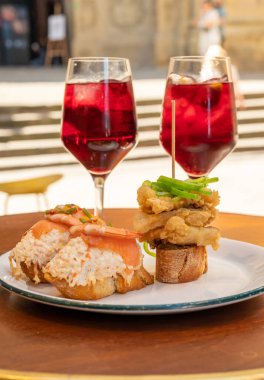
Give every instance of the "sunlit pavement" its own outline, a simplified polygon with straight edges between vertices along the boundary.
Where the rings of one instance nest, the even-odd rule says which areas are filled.
[[[221,211],[259,215],[264,215],[264,203],[263,199],[264,187],[264,152],[232,153],[221,163],[214,170],[210,175],[219,177],[220,181],[214,185],[221,195],[221,204],[219,208]],[[136,194],[137,189],[145,179],[155,180],[160,174],[171,175],[171,163],[169,158],[134,161],[125,161],[116,168],[106,181],[105,194],[105,207],[137,207]],[[48,193],[50,207],[65,203],[76,203],[86,207],[92,208],[94,203],[93,183],[89,174],[81,165],[54,168],[27,170],[5,172],[1,172],[1,182],[43,175],[50,173],[60,173],[64,175],[62,180],[50,186]],[[14,105],[49,105],[61,103],[63,95],[63,81],[58,82],[32,83],[0,83],[0,92],[1,106]],[[150,79],[146,80],[134,80],[135,97],[138,101],[147,97],[159,98],[163,96],[165,80],[161,79]],[[9,209],[8,213],[16,213],[37,211],[37,203],[34,195],[15,196],[10,199]],[[241,80],[242,91],[264,93],[264,80],[259,79]],[[186,178],[182,169],[176,166],[176,176],[182,179]],[[3,212],[4,194],[0,193],[0,212]]]
[[[50,105],[59,104],[63,101],[64,83],[62,82],[20,82],[18,83],[0,82],[0,106],[25,106]],[[148,98],[153,99],[162,98],[164,94],[165,84],[165,79],[153,78],[155,79],[148,79],[134,80],[133,83],[134,91],[136,100],[140,100]],[[262,79],[255,79],[241,80],[241,84],[240,84],[242,92],[253,93],[264,93],[264,75]]]
[[[264,204],[263,200],[264,180],[264,153],[233,153],[228,157],[214,169],[211,175],[219,177],[219,182],[214,184],[214,188],[218,190],[221,196],[221,203],[219,208],[221,211],[259,215],[264,215]],[[106,180],[105,191],[105,207],[109,208],[116,207],[137,207],[136,193],[138,188],[145,179],[156,180],[159,175],[171,175],[171,160],[168,158],[139,161],[125,161],[118,166]],[[63,173],[63,179],[51,185],[48,191],[48,196],[50,207],[60,204],[67,203],[76,203],[84,207],[93,208],[94,202],[94,192],[92,179],[86,169],[80,165],[57,168],[25,171],[18,172],[20,178],[27,178],[49,173]],[[26,195],[24,196],[14,196],[10,201],[9,213],[16,213],[37,211],[37,203],[34,195]],[[182,169],[176,166],[176,174],[178,178],[185,180],[186,176]],[[14,173],[10,172],[5,174],[5,179],[8,180],[14,179]],[[1,204],[3,204],[4,196],[2,193],[0,197]]]

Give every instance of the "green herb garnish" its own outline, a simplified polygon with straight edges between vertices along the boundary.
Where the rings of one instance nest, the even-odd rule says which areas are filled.
[[[80,222],[84,224],[87,223],[88,223],[89,220],[88,219],[80,218],[79,217]]]
[[[149,246],[147,242],[144,242],[143,244],[143,248],[145,252],[149,255],[153,257],[156,257],[156,253],[155,252],[150,250],[149,247]]]
[[[58,212],[60,213],[64,213],[68,215],[69,215],[73,214],[77,212],[77,208],[76,207],[72,207],[68,209],[65,209]]]
[[[82,209],[82,210],[85,215],[90,219],[94,218],[93,217],[93,215],[85,208]]]
[[[184,181],[167,177],[165,176],[160,176],[156,182],[144,181],[143,185],[149,186],[155,191],[158,196],[167,196],[175,199],[176,201],[179,198],[198,200],[200,199],[200,195],[211,195],[212,191],[207,188],[208,184],[216,182],[219,180],[217,177],[209,178],[205,177],[201,177],[196,179],[188,179]]]

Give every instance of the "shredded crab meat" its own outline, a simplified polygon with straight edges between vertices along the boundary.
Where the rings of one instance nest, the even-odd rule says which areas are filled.
[[[41,268],[47,264],[56,254],[69,240],[69,232],[61,232],[55,229],[45,234],[41,235],[40,239],[36,239],[33,234],[31,230],[30,230],[24,235],[19,243],[15,247],[11,252],[10,257],[11,268],[13,273],[15,277],[21,277],[22,275],[21,263],[24,262],[27,267],[31,266],[33,263],[35,270],[35,278],[36,282],[40,282],[37,273],[37,267]]]
[[[66,280],[70,287],[78,285],[84,286],[90,283],[94,283],[98,280],[110,277],[115,277],[119,274],[129,281],[134,273],[127,275],[126,272],[126,266],[121,256],[111,251],[103,250],[93,247],[88,247],[81,237],[78,237],[71,239],[65,247],[61,249],[60,253],[53,258],[47,265],[43,271],[48,273],[53,277],[62,280]]]

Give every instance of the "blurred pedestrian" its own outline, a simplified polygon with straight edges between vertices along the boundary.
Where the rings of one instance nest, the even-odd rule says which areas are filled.
[[[54,14],[49,16],[48,19],[48,40],[53,41],[61,41],[65,39],[66,37],[66,17],[64,13],[62,11],[62,6],[60,2],[56,2],[54,6]]]
[[[233,81],[234,89],[236,100],[236,104],[239,109],[244,109],[245,107],[245,102],[244,95],[242,92],[240,85],[240,77],[239,72],[237,66],[231,63],[231,72]],[[211,45],[207,50],[205,56],[210,57],[227,57],[228,55],[226,50],[224,49],[219,45]]]
[[[204,55],[209,47],[210,45],[217,44],[221,44],[220,23],[220,17],[218,12],[215,8],[212,0],[203,0],[202,7],[200,17],[198,22],[199,34],[199,51],[200,55]]]
[[[48,29],[47,48],[45,60],[45,65],[51,65],[54,59],[67,63],[68,54],[67,33],[66,15],[62,11],[62,5],[59,1],[55,3],[54,10],[54,14],[48,17]]]
[[[223,0],[215,0],[214,3],[215,8],[217,11],[219,15],[220,19],[220,24],[219,26],[221,38],[221,46],[224,46],[225,40],[226,38],[225,27],[227,15],[226,9],[224,4]]]
[[[44,64],[45,58],[45,51],[37,41],[34,41],[31,45],[31,65],[34,66],[40,66]]]

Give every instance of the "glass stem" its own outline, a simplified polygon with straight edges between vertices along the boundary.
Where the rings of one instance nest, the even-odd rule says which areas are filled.
[[[94,215],[100,217],[102,217],[104,205],[104,187],[105,179],[102,177],[94,177],[93,180],[94,180],[95,190],[95,204]]]

